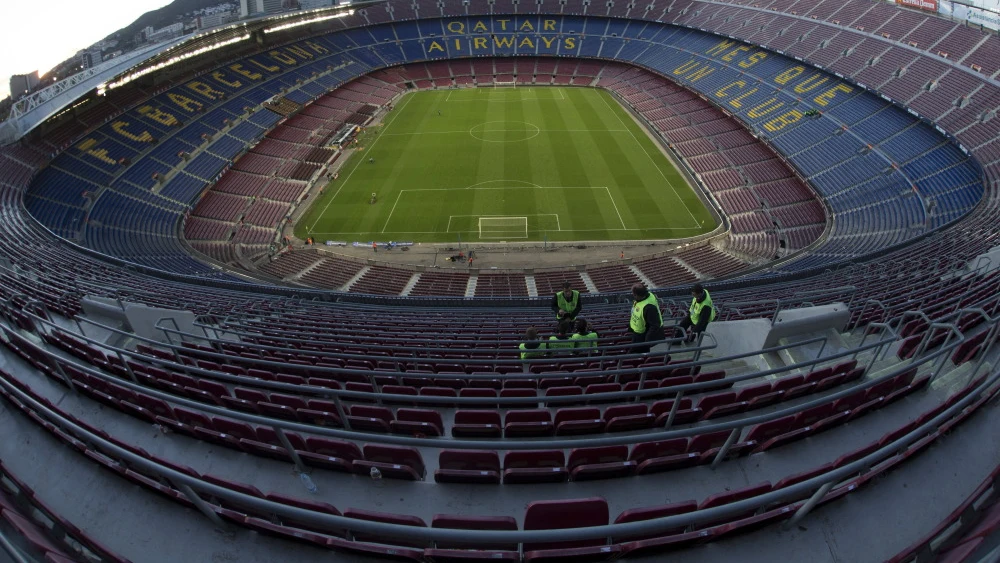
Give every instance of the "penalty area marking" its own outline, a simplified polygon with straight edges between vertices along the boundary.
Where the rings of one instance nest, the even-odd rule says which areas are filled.
[[[519,87],[522,91],[526,89],[534,95],[533,97],[510,97],[508,100],[506,94],[502,100],[494,99],[488,101],[493,102],[508,103],[512,102],[538,100],[544,100],[558,101],[567,99],[561,87],[554,88],[558,93],[560,97],[539,97],[536,89],[546,88],[551,87],[546,85],[533,85],[529,86]],[[472,99],[451,99],[452,93],[469,91],[480,92],[484,92],[491,96],[497,92],[496,88],[484,85],[472,88],[450,89],[444,101],[455,103],[482,102],[481,96],[477,95]],[[517,91],[518,87],[513,89]]]
[[[608,186],[540,186],[532,184],[525,186],[508,186],[484,187],[483,184],[506,181],[500,180],[491,180],[460,188],[429,188],[400,190],[383,227],[381,233],[398,231],[386,231],[396,208],[403,194],[409,192],[451,191],[462,190],[505,190],[526,189],[539,190],[578,189],[603,190],[607,193],[621,225],[621,228],[592,229],[592,231],[608,230],[621,231],[635,230],[639,231],[646,230],[641,228],[629,229],[626,225]],[[448,227],[446,232],[450,232],[452,217],[497,217],[488,215],[473,214],[471,215],[449,215]],[[546,216],[555,215],[558,223],[558,214],[530,214],[521,216]],[[686,230],[700,229],[700,227],[694,227]],[[560,224],[558,231],[562,231]],[[574,229],[569,232],[578,230]],[[521,182],[529,184],[529,182]]]
[[[514,216],[512,215],[508,216],[502,215],[483,215],[473,214],[453,215],[449,215],[449,220],[446,233],[452,233],[451,228],[452,220],[457,217],[459,218],[466,217],[487,218],[504,218],[537,217],[541,217],[548,216],[555,217],[557,226],[557,231],[562,231],[558,213],[546,213],[544,214],[531,214]]]

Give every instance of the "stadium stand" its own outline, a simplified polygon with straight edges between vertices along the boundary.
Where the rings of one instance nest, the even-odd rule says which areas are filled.
[[[762,561],[801,538],[845,560],[973,560],[996,543],[996,397],[1000,272],[982,255],[998,244],[996,119],[980,119],[995,96],[997,39],[929,15],[878,3],[768,1],[752,6],[697,0],[598,3],[428,2],[371,4],[334,23],[336,31],[291,44],[310,54],[284,66],[263,51],[233,59],[271,72],[243,90],[208,74],[188,77],[164,91],[113,96],[50,132],[0,151],[0,255],[0,333],[4,348],[0,412],[17,432],[0,444],[1,537],[13,527],[29,552],[47,560],[132,561],[170,545],[180,559],[203,559],[202,547],[223,545],[210,528],[237,530],[226,540],[269,557],[326,558],[329,551],[408,561],[539,561],[660,557],[665,550],[693,560],[747,557],[754,539]],[[350,260],[313,250],[267,256],[286,211],[329,157],[324,144],[340,124],[360,122],[404,89],[487,83],[533,70],[533,82],[607,87],[663,136],[730,217],[728,241],[584,270],[519,273],[420,272]],[[762,352],[722,353],[715,337],[651,354],[630,353],[623,294],[641,275],[660,286],[664,318],[670,327],[687,313],[686,284],[704,278],[717,303],[720,322],[772,320],[790,308],[841,304],[849,320],[821,340],[782,340],[769,352],[780,364],[757,363]],[[481,16],[504,39],[500,18],[523,11],[552,18],[579,42],[520,58],[515,42],[471,61],[447,60],[475,53],[429,49],[447,30],[441,16]],[[584,309],[601,339],[596,350],[522,361],[516,349],[526,326],[552,324],[547,304],[527,299],[529,284],[544,301],[568,279],[577,287],[596,286]],[[161,324],[149,332],[107,320],[137,304],[192,312],[191,325]],[[247,274],[258,260],[265,278],[251,281],[191,257],[185,243]],[[929,120],[806,63],[831,69],[865,83]],[[43,466],[50,459],[66,467],[65,486],[49,491]],[[808,524],[777,541],[775,522],[800,522]],[[745,271],[784,251],[802,251],[765,269]],[[124,511],[91,510],[90,493]],[[807,519],[813,508],[842,528]],[[298,285],[358,293],[326,293]]]

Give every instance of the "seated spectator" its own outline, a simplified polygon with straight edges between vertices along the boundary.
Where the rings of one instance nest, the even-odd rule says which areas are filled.
[[[520,359],[524,360],[543,357],[545,355],[546,343],[539,340],[537,329],[534,327],[530,327],[525,331],[524,342],[519,344],[520,355]],[[523,364],[524,371],[527,372],[529,368],[528,364]]]
[[[586,319],[578,318],[575,325],[574,332],[571,337],[575,344],[575,348],[588,353],[598,346],[598,334]]]
[[[573,321],[568,319],[561,320],[557,327],[557,334],[550,336],[547,345],[547,349],[551,351],[556,350],[566,350],[573,349],[577,343],[571,337],[571,332],[573,328]]]

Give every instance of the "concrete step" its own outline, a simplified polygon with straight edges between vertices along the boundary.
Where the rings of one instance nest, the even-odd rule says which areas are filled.
[[[477,285],[478,279],[478,275],[474,274],[470,275],[465,292],[465,297],[474,297]]]
[[[400,294],[402,296],[408,296],[414,287],[418,282],[420,278],[421,274],[419,272],[413,274],[407,283],[404,287]]]
[[[342,289],[344,291],[349,291],[352,286],[368,272],[371,268],[370,266],[366,265],[353,277],[345,283]]]
[[[628,266],[632,272],[637,276],[644,285],[648,288],[656,287],[656,284],[651,281],[636,265],[632,264]]]
[[[304,269],[283,279],[286,281],[296,281],[300,279],[305,275],[316,268],[327,260],[324,258],[308,266]]]
[[[527,289],[527,293],[529,297],[537,297],[538,295],[537,287],[534,276],[529,274],[525,276],[525,280]]]

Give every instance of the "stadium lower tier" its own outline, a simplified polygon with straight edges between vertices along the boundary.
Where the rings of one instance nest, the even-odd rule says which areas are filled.
[[[962,75],[970,63],[996,74],[996,38],[886,3],[824,1],[787,14],[794,2],[741,6],[701,0],[642,4],[542,0],[537,9],[577,15],[499,16],[525,7],[507,0],[375,4],[331,23],[342,31],[259,54],[161,92],[104,122],[88,112],[24,145],[0,148],[0,421],[0,539],[14,539],[13,552],[48,561],[144,561],[169,552],[171,559],[479,561],[732,560],[973,561],[988,557],[998,542],[997,496],[1000,274],[982,254],[1000,245],[998,145],[975,92],[995,90],[993,83],[928,79],[925,70]],[[541,298],[461,301],[418,297],[457,293],[469,280],[291,252],[265,267],[270,276],[312,278],[317,286],[341,289],[355,277],[358,295],[278,287],[217,271],[184,253],[177,220],[190,211],[191,245],[225,253],[226,229],[248,249],[225,260],[241,265],[261,251],[275,224],[330,155],[318,141],[338,124],[363,123],[404,88],[448,88],[525,75],[555,83],[606,87],[665,136],[731,217],[730,246],[638,260],[635,268],[656,284],[668,328],[688,314],[688,285],[698,277],[726,276],[773,249],[775,236],[800,249],[821,234],[807,189],[750,136],[763,137],[824,200],[830,230],[808,254],[729,280],[707,281],[721,322],[768,323],[789,307],[840,304],[850,317],[820,339],[783,343],[769,358],[721,354],[712,339],[646,354],[629,354],[628,296],[613,293],[639,278],[624,264],[528,275],[479,274],[477,296],[525,296],[530,281]],[[551,327],[548,299],[566,280],[581,287],[589,279],[603,296],[585,296],[583,313],[600,335],[596,350],[521,361],[517,346],[528,326]],[[913,116],[841,80],[757,48],[663,23],[621,19],[631,14],[754,37],[796,56],[859,66],[850,73],[928,111],[966,144],[971,156]],[[191,311],[193,325],[162,324],[151,339],[114,320],[132,304]],[[738,115],[751,129],[735,129],[694,92]],[[127,256],[137,265],[121,266],[65,239]],[[913,38],[873,56],[870,44]],[[956,61],[929,60],[938,42]],[[874,260],[840,262],[862,252],[878,252]],[[901,51],[916,63],[896,67]],[[776,27],[748,22],[762,16]]]
[[[406,88],[446,89],[507,83],[594,86],[609,89],[645,120],[684,161],[733,225],[728,238],[698,251],[698,256],[664,256],[650,279],[664,284],[731,275],[746,267],[792,254],[757,276],[814,269],[892,248],[956,220],[973,208],[983,195],[982,170],[958,146],[910,114],[856,86],[781,55],[696,30],[647,23],[642,31],[626,33],[622,21],[562,16],[550,20],[532,16],[517,28],[487,40],[470,32],[477,23],[438,19],[379,25],[341,31],[300,42],[297,48],[255,56],[199,77],[156,96],[84,136],[39,173],[26,197],[27,208],[52,230],[102,252],[142,265],[187,274],[226,278],[217,268],[194,260],[177,238],[178,224],[188,216],[191,245],[230,266],[252,271],[268,255],[295,197],[333,156],[323,144],[344,124],[363,123]],[[492,54],[518,54],[531,44],[534,53],[556,57],[453,60],[478,53],[484,41]],[[828,232],[806,253],[795,253],[821,236],[824,214],[797,178],[803,178],[823,201],[831,220]],[[483,17],[484,28],[505,31],[499,19]],[[404,62],[436,57],[454,59],[397,67]],[[599,291],[625,289],[626,283],[606,285],[594,282]],[[556,42],[551,32],[584,34]],[[214,196],[206,189],[222,179],[216,190],[237,197]],[[781,156],[757,144],[759,138]]]

